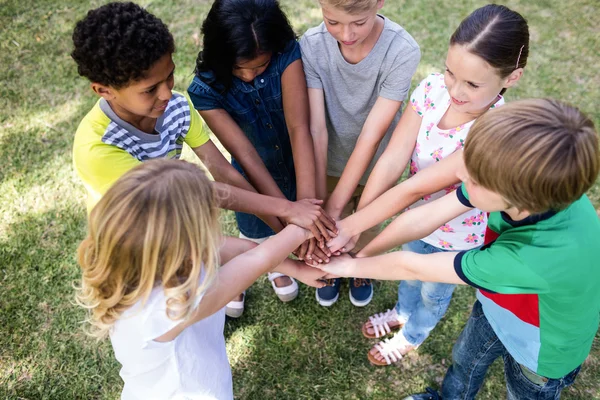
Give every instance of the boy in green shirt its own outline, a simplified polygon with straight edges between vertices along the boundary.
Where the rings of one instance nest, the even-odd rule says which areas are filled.
[[[464,147],[464,168],[458,177],[464,182],[462,188],[436,201],[409,211],[400,216],[354,258],[335,259],[322,270],[338,275],[382,279],[410,279],[471,285],[479,290],[471,316],[453,349],[453,365],[449,368],[442,385],[442,399],[474,398],[482,383],[487,369],[496,358],[503,356],[509,399],[557,398],[565,387],[572,384],[590,349],[598,327],[600,308],[600,268],[600,220],[585,193],[595,182],[600,166],[597,134],[591,121],[574,108],[552,100],[527,100],[515,102],[481,116],[474,125]],[[368,257],[428,234],[474,206],[490,213],[484,247],[475,250],[421,255],[406,252],[395,252],[372,258]],[[388,338],[367,355],[373,363],[390,363],[399,360],[398,345]],[[428,388],[428,393],[408,397],[414,399],[439,399],[438,393]]]

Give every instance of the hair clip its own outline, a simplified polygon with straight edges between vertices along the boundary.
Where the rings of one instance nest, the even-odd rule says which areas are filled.
[[[522,45],[520,49],[516,64],[515,69],[518,69],[519,67],[519,63],[523,48],[524,48],[524,45]]]

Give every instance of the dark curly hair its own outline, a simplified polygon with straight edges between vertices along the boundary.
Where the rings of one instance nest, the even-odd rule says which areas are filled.
[[[276,0],[215,0],[202,26],[204,48],[198,55],[196,63],[196,74],[207,71],[213,71],[217,82],[221,84],[226,88],[230,87],[232,79],[232,69],[238,59],[252,59],[263,53],[270,52],[275,53],[282,52],[290,41],[297,38],[286,16]]]
[[[74,46],[71,56],[77,64],[79,74],[94,82],[117,88],[127,86],[130,82],[142,79],[145,72],[150,69],[163,55],[175,52],[174,40],[166,25],[158,18],[132,2],[122,3],[116,2],[88,11],[87,16],[76,24],[72,37]]]

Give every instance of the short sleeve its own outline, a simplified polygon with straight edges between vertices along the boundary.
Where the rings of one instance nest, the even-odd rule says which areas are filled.
[[[278,55],[277,60],[277,67],[281,74],[287,67],[295,61],[301,58],[301,52],[299,43],[295,40],[291,40],[286,46],[283,52]]]
[[[323,85],[321,79],[314,66],[312,56],[312,51],[307,37],[303,36],[300,41],[300,48],[302,56],[302,60],[303,66],[308,88],[323,89]]]
[[[176,320],[169,318],[167,311],[167,299],[165,295],[163,286],[154,288],[150,297],[143,309],[142,327],[144,346],[145,347],[154,342],[155,339],[165,334],[184,321],[182,319]],[[196,298],[192,307],[193,309],[197,308],[203,297],[203,293]]]
[[[140,164],[141,162],[122,149],[101,142],[96,144],[92,144],[88,146],[74,146],[74,165],[77,173],[82,180],[88,192],[87,209],[89,214],[95,205],[116,180],[128,171]]]
[[[188,104],[190,107],[190,126],[188,131],[185,137],[185,141],[191,148],[195,148],[199,147],[203,145],[210,140],[209,134],[198,112],[192,106],[188,99]]]
[[[421,81],[413,91],[410,97],[410,103],[412,108],[419,116],[423,116],[424,112],[436,106],[431,101],[432,92],[436,92],[443,87],[445,88],[443,77],[443,74],[431,74]]]
[[[510,233],[502,236],[489,246],[479,250],[477,249],[458,253],[455,258],[454,265],[457,275],[466,283],[474,287],[491,292],[506,294],[521,294],[542,293],[547,291],[549,285],[542,275],[525,263],[519,253],[519,248],[510,237]]]
[[[469,199],[469,196],[466,187],[464,183],[455,191],[457,196],[460,203],[467,207],[474,208]]]
[[[166,298],[161,287],[154,289],[152,296],[144,308],[144,319],[143,319],[141,332],[143,332],[143,346],[145,347],[152,343],[157,338],[165,334],[182,322],[181,320],[173,320],[168,317],[167,310]]]
[[[410,53],[398,55],[390,71],[382,82],[379,95],[390,100],[403,101],[408,97],[412,77],[416,71],[418,65],[420,61],[421,54],[419,48],[415,47]]]
[[[221,96],[216,93],[214,89],[204,82],[196,75],[187,90],[187,91],[193,105],[193,108],[199,111],[202,111],[216,109],[222,109],[223,107],[220,100]]]

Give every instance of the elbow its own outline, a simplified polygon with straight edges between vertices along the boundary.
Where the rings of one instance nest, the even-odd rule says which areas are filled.
[[[400,184],[404,187],[404,191],[407,197],[411,201],[411,204],[424,197],[427,195],[431,194],[420,185],[418,183],[418,179],[414,179],[414,177],[405,180]]]

